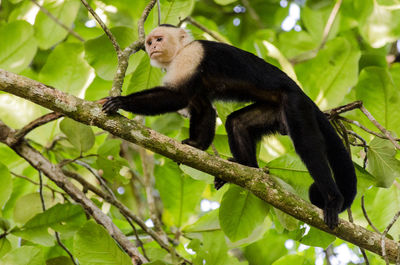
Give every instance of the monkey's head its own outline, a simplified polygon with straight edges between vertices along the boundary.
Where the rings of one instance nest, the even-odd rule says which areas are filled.
[[[193,40],[191,36],[183,29],[168,24],[164,24],[152,30],[146,38],[145,43],[146,52],[147,52],[151,60],[151,65],[164,68],[169,65],[182,48]]]

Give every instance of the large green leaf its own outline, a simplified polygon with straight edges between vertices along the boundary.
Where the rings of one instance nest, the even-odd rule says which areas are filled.
[[[88,151],[94,145],[95,137],[91,127],[67,118],[64,118],[60,124],[60,128],[62,132],[66,135],[68,140],[77,150],[80,153]]]
[[[163,219],[167,224],[179,227],[186,223],[190,216],[195,213],[196,207],[199,207],[199,203],[201,198],[201,195],[206,185],[204,182],[195,180],[184,174],[176,164],[168,160],[161,166],[156,166],[155,171],[156,187],[160,193],[160,196],[165,210],[163,215]]]
[[[282,234],[278,234],[276,230],[271,229],[266,233],[262,239],[248,246],[244,250],[244,254],[247,259],[251,265],[270,265],[276,260],[288,253],[288,249],[285,248],[285,243],[288,238]],[[297,264],[298,263],[292,263]]]
[[[376,180],[376,185],[382,187],[390,187],[393,183],[394,179],[400,175],[400,161],[395,158],[396,151],[391,142],[380,138],[374,138],[371,142],[369,146],[368,153],[368,168],[371,173],[375,176]]]
[[[281,258],[273,263],[271,264],[274,265],[294,265],[292,264],[301,265],[310,265],[314,264],[303,255],[293,254],[292,255],[288,255]]]
[[[356,87],[356,96],[358,100],[362,100],[365,107],[379,123],[387,129],[395,131],[398,134],[400,134],[400,115],[397,114],[400,100],[400,90],[396,87],[390,74],[386,68],[372,66],[363,69],[360,75],[358,83]]]
[[[51,53],[48,58],[39,75],[39,81],[63,91],[74,95],[83,97],[83,93],[94,77],[93,75],[93,71],[83,58],[84,54],[82,45],[77,43],[65,43],[57,46]]]
[[[40,48],[47,49],[51,47],[62,40],[67,36],[68,32],[58,24],[51,18],[46,14],[39,12],[36,18],[35,23],[35,35],[39,43]],[[71,27],[78,13],[80,5],[80,0],[65,0],[61,1],[57,0],[45,0],[42,6],[46,9],[62,23],[68,27]]]
[[[190,15],[191,14],[194,7],[195,1],[193,0],[162,0],[161,3],[161,12],[162,16],[161,18],[161,22],[164,23],[175,25],[179,23],[181,17],[181,19],[186,17]]]
[[[12,190],[12,181],[10,173],[8,169],[5,165],[0,162],[0,208],[4,208],[3,207],[10,197]]]
[[[38,214],[28,221],[19,231],[13,232],[13,234],[21,237],[28,240],[47,246],[52,246],[55,240],[54,236],[49,234],[48,228],[51,228],[59,232],[63,232],[65,237],[65,233],[74,233],[86,219],[85,213],[80,206],[71,204],[58,204],[42,213]]]
[[[269,210],[269,206],[250,192],[238,186],[232,185],[228,191],[224,195],[222,199],[219,214],[221,228],[232,242],[248,237],[256,227],[262,224]]]
[[[0,45],[0,68],[17,73],[21,71],[27,67],[31,62],[33,58],[36,53],[37,47],[37,42],[33,35],[34,32],[32,26],[28,23],[24,21],[17,21],[7,24],[0,28],[0,34],[1,38]]]
[[[44,261],[43,253],[40,248],[35,247],[31,246],[22,246],[22,247],[14,249],[1,259],[0,260],[0,264],[5,265],[41,265],[45,264],[45,259]]]
[[[117,67],[117,63],[118,61],[115,49],[110,41],[107,36],[104,34],[99,37],[86,41],[84,45],[85,47],[85,58],[90,65],[96,70],[96,74],[105,80],[113,80]],[[137,32],[131,28],[123,27],[116,27],[111,29],[110,29],[112,33],[117,40],[122,49],[128,46],[135,41],[137,36]],[[136,69],[142,56],[143,56],[143,52],[138,52],[130,57],[129,62],[129,66],[127,70],[127,74],[129,74]]]
[[[146,55],[141,58],[139,65],[133,73],[131,78],[129,84],[126,94],[128,94],[149,88],[151,88],[155,86],[160,85],[161,81],[162,74],[160,69],[150,65],[150,58]]]
[[[313,227],[310,227],[310,229],[307,234],[300,239],[299,242],[306,245],[320,247],[326,249],[334,240],[335,242],[336,237],[330,234],[324,232],[320,230]]]
[[[365,206],[368,216],[373,224],[379,231],[383,231],[389,224],[392,220],[396,212],[398,212],[398,206],[400,203],[400,192],[398,188],[394,185],[387,189],[383,188],[377,188],[375,187],[365,192]],[[394,237],[400,233],[400,223],[396,222],[392,227],[389,233],[391,235]]]
[[[74,256],[79,260],[80,264],[91,265],[131,265],[132,263],[128,255],[124,253],[104,228],[93,221],[88,221],[76,234],[74,238]]]
[[[38,192],[34,192],[36,193],[31,193],[26,195],[19,198],[16,203],[14,209],[14,221],[18,223],[24,224],[25,223],[37,214],[42,212],[42,206],[40,196]],[[43,195],[45,202],[46,207],[51,207],[60,201],[60,197],[54,197],[50,192],[44,192]]]
[[[398,39],[400,35],[400,9],[391,9],[384,6],[379,5],[378,2],[382,3],[383,2],[388,3],[388,0],[383,0],[375,2],[374,7],[371,14],[365,19],[360,22],[360,32],[362,36],[372,47],[377,48],[382,47],[388,43],[392,43]]]
[[[211,232],[206,232],[202,233],[202,244],[200,244],[199,240],[192,240],[188,247],[194,250],[197,254],[194,260],[193,264],[196,265],[208,264],[219,265],[237,265],[241,264],[243,265],[248,263],[241,263],[235,258],[228,255],[228,249],[224,235],[221,231],[213,231]]]
[[[328,42],[323,50],[318,53],[317,57],[299,65],[296,68],[296,72],[299,80],[308,96],[316,102],[322,109],[335,107],[344,100],[345,95],[349,92],[349,88],[356,84],[358,75],[358,61],[360,57],[360,52],[352,47],[347,39],[340,37]]]

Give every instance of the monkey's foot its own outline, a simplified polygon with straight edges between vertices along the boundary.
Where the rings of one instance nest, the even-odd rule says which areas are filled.
[[[189,145],[198,149],[204,150],[204,148],[200,148],[202,147],[195,141],[189,138],[188,139],[182,140],[181,143],[184,144]]]
[[[107,113],[112,113],[118,111],[122,105],[122,102],[121,97],[108,97],[102,100],[105,100],[105,102],[103,105],[102,110]]]
[[[214,180],[214,186],[216,190],[218,190],[226,183],[227,183],[226,181],[217,177],[215,177]]]

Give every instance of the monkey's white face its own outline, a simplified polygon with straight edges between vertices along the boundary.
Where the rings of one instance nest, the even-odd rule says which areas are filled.
[[[151,59],[152,65],[159,67],[167,67],[172,61],[178,53],[185,45],[185,38],[187,39],[187,34],[184,30],[177,28],[161,27],[157,27],[148,35],[146,39],[145,44],[146,51]]]

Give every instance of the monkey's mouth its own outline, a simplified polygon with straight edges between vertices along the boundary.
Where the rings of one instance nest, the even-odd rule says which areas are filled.
[[[154,55],[161,54],[161,52],[159,51],[154,51],[150,53],[150,57],[152,57]]]

